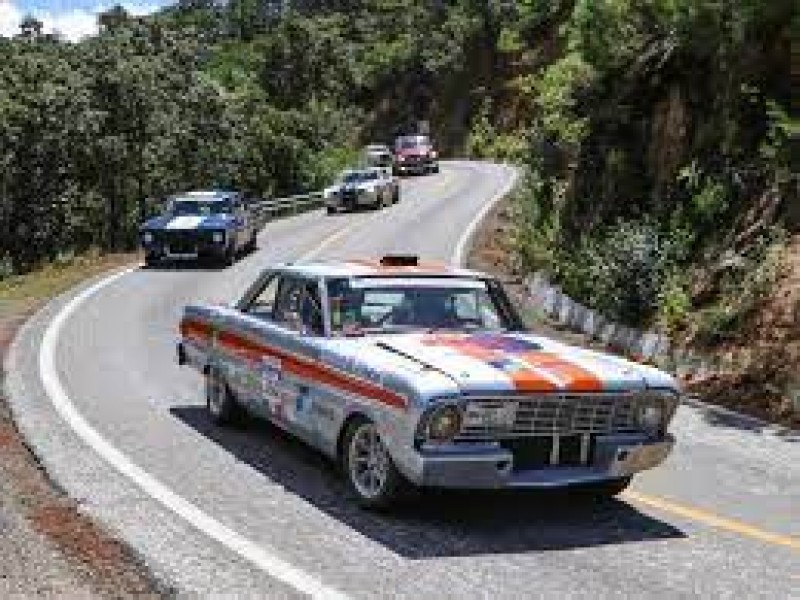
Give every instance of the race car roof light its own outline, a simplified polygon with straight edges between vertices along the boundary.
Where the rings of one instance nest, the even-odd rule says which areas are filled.
[[[388,255],[381,258],[380,262],[381,266],[390,267],[404,267],[419,266],[419,257],[414,255]]]

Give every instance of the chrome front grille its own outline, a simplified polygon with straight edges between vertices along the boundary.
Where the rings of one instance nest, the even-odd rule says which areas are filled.
[[[467,419],[457,440],[462,441],[488,440],[540,436],[558,436],[582,434],[636,433],[639,429],[636,422],[636,395],[629,393],[568,393],[564,394],[544,394],[532,396],[523,396],[470,399],[468,406],[479,405],[500,410],[511,402],[516,408],[513,423],[493,424],[471,424]]]

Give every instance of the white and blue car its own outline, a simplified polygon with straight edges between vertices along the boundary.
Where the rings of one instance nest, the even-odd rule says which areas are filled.
[[[242,193],[227,191],[194,191],[171,197],[164,213],[145,222],[140,228],[140,238],[147,266],[153,266],[162,261],[213,259],[228,265],[232,264],[241,251],[251,251],[256,248],[258,227]]]

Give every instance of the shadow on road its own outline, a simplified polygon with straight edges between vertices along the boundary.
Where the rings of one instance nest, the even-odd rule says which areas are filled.
[[[580,501],[563,493],[541,492],[460,492],[424,491],[390,513],[377,514],[360,509],[350,497],[345,483],[328,459],[267,422],[251,421],[239,428],[222,429],[210,424],[204,408],[197,405],[173,407],[170,413],[267,477],[363,535],[410,559],[551,551],[614,544],[686,537],[684,533],[670,525],[646,515],[620,500],[611,500],[602,502]]]
[[[199,260],[186,260],[180,261],[176,260],[170,261],[164,260],[152,265],[141,265],[138,270],[150,272],[167,272],[182,271],[217,272],[226,269],[225,265],[208,260],[197,259]]]
[[[711,426],[738,430],[762,435],[767,432],[784,441],[796,443],[800,441],[800,431],[767,422],[755,417],[738,413],[714,406],[706,406],[696,403],[687,406],[699,412],[704,422]]]

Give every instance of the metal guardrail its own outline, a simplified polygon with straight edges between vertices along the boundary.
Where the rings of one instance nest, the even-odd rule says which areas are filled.
[[[286,197],[261,201],[250,204],[250,209],[253,213],[259,227],[276,218],[309,210],[323,205],[323,193],[320,191]]]

